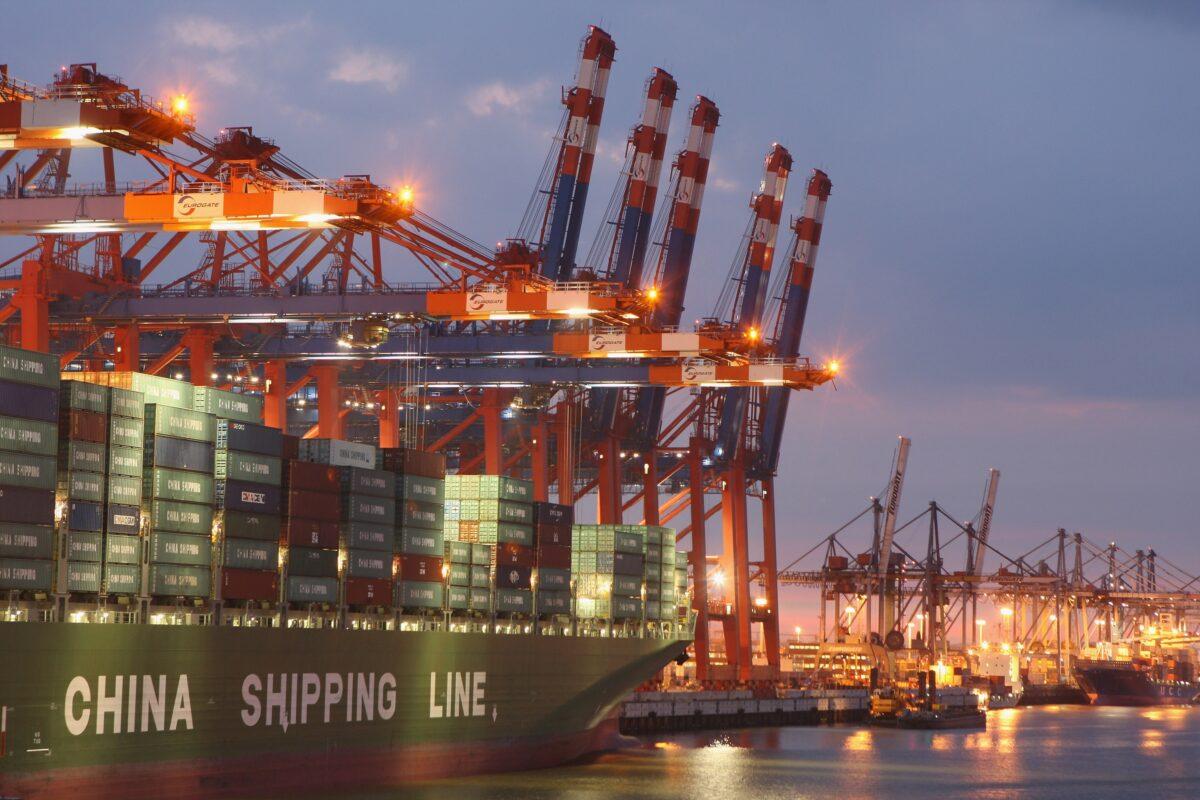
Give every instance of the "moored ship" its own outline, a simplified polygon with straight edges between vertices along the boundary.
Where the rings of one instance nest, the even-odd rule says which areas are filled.
[[[1074,666],[1073,670],[1076,681],[1094,705],[1139,706],[1194,704],[1200,699],[1200,683],[1196,682],[1190,669],[1177,676],[1163,676],[1155,664],[1130,661],[1080,659]]]
[[[19,654],[0,675],[0,703],[5,711],[0,755],[0,796],[28,799],[77,796],[97,798],[205,797],[385,786],[448,775],[550,766],[608,746],[613,732],[606,721],[615,704],[632,689],[682,653],[686,643],[673,637],[590,637],[432,631],[358,631],[108,624],[0,623],[0,644],[6,653]]]

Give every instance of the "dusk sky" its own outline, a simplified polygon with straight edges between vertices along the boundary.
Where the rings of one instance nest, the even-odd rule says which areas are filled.
[[[739,243],[767,148],[779,140],[797,159],[784,216],[798,214],[810,168],[825,169],[834,181],[802,350],[816,357],[840,356],[846,367],[842,381],[793,400],[780,478],[781,561],[786,562],[863,508],[885,484],[897,434],[914,439],[902,519],[936,499],[964,520],[976,514],[987,467],[1003,470],[993,543],[1017,554],[1062,527],[1133,549],[1148,546],[1193,571],[1200,571],[1195,507],[1200,445],[1200,91],[1200,7],[1193,4],[1100,2],[668,4],[483,3],[431,4],[70,3],[9,5],[0,60],[23,79],[45,84],[60,64],[89,61],[156,96],[187,90],[204,132],[248,123],[317,175],[368,173],[383,183],[413,182],[419,206],[481,242],[514,233],[560,116],[559,87],[571,83],[588,23],[604,26],[617,44],[582,253],[600,222],[651,67],[664,66],[681,84],[668,148],[679,149],[694,95],[713,97],[722,111],[685,314],[686,320],[709,314]]]

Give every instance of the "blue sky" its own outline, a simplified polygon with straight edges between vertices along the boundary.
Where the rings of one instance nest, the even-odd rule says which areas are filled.
[[[1200,571],[1194,510],[1200,430],[1200,288],[1198,249],[1200,14],[1189,4],[1111,2],[666,4],[469,3],[445,4],[118,4],[116,12],[70,2],[9,8],[3,56],[16,76],[43,83],[62,62],[93,61],[155,95],[187,89],[204,130],[249,123],[318,175],[369,172],[380,181],[415,182],[420,205],[479,241],[496,241],[515,230],[560,114],[559,89],[573,78],[579,41],[591,21],[606,28],[618,42],[584,247],[615,179],[626,133],[640,110],[642,83],[655,64],[671,70],[681,86],[669,148],[678,149],[691,97],[707,93],[722,110],[685,318],[708,313],[736,250],[766,150],[776,139],[791,149],[797,165],[785,214],[797,214],[808,170],[819,165],[834,181],[803,350],[843,358],[848,373],[836,391],[822,390],[793,403],[780,484],[783,560],[857,512],[883,486],[897,433],[914,438],[904,516],[936,498],[961,517],[975,514],[987,466],[1003,470],[994,542],[1016,553],[1061,527],[1157,551]]]

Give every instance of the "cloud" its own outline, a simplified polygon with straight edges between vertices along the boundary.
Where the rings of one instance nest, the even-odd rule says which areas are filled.
[[[195,16],[187,16],[171,22],[168,27],[170,35],[181,45],[224,52],[229,52],[252,43],[253,37],[242,30],[222,21],[210,18]]]
[[[716,178],[710,178],[707,182],[708,185],[717,190],[727,192],[734,191],[739,188],[735,181],[718,177]]]
[[[275,43],[287,37],[296,35],[309,27],[311,21],[306,17],[289,19],[274,25],[254,25],[236,26],[215,18],[191,15],[167,23],[167,34],[180,46],[211,50],[220,53],[228,53],[254,46]]]
[[[538,101],[551,85],[548,79],[540,79],[529,83],[520,85],[509,84],[502,81],[495,81],[476,88],[468,93],[466,99],[468,109],[476,116],[485,117],[500,112],[525,110],[529,103]]]
[[[353,84],[378,84],[390,92],[395,91],[408,77],[408,65],[402,60],[391,56],[380,50],[374,49],[361,49],[346,52],[328,76],[331,81]]]

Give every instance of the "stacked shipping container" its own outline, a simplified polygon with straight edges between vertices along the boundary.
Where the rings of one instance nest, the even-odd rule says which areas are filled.
[[[215,497],[215,418],[210,414],[194,411],[187,407],[157,403],[145,405],[144,495],[147,503],[149,562],[148,594],[152,596],[208,598],[211,594],[212,536]]]
[[[396,525],[394,531],[394,602],[397,607],[410,610],[441,609],[446,601],[445,579],[449,577],[449,566],[444,557],[444,535],[445,477],[444,460],[438,455],[402,449],[385,449],[380,452],[381,466],[395,475]],[[465,590],[449,593],[465,601]]]
[[[532,577],[535,555],[533,488],[530,482],[505,476],[479,475],[459,475],[446,477],[446,509],[445,532],[447,540],[473,543],[488,548],[488,560],[493,568],[488,576],[490,584],[494,585],[494,610],[498,613],[532,614],[533,610]],[[482,583],[482,564],[472,564],[472,586]]]
[[[336,467],[302,460],[285,461],[284,476],[284,512],[282,541],[286,546],[284,600],[291,603],[335,603],[338,599],[338,557],[340,538],[340,473]]]
[[[572,530],[574,519],[573,507],[545,502],[533,503],[534,526],[534,536],[536,544],[536,610],[539,615],[568,615],[572,612],[571,595],[571,552]]]
[[[59,523],[60,553],[59,592],[98,594],[102,588],[103,537],[108,484],[107,480],[109,424],[109,388],[75,381],[64,381],[60,389],[59,443],[60,447],[57,499],[64,512]]]
[[[59,404],[59,365],[57,356],[0,346],[0,590],[47,592],[53,588],[53,574],[56,462]],[[31,481],[29,457],[37,459],[36,480]],[[36,488],[29,483],[47,484],[49,488]]]
[[[128,596],[142,592],[142,569],[141,511],[143,492],[143,471],[145,432],[143,395],[139,392],[118,387],[109,387],[108,484],[104,514],[104,591],[109,595]]]
[[[643,614],[643,598],[645,532],[641,526],[623,525],[575,525],[573,531],[572,565],[577,587],[576,615],[581,618],[616,620],[640,619]]]
[[[396,521],[395,494],[396,476],[390,472],[362,467],[342,467],[342,542],[346,604],[353,606],[390,606],[392,597],[392,554],[395,536],[394,530]]]
[[[215,468],[218,514],[215,528],[218,558],[220,597],[226,601],[277,601],[279,594],[279,543],[281,532],[281,485],[283,481],[282,435],[279,430],[239,419],[218,419],[216,423],[216,443]]]

